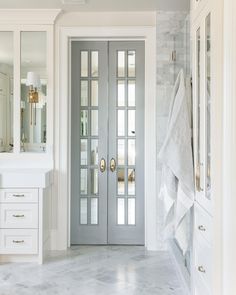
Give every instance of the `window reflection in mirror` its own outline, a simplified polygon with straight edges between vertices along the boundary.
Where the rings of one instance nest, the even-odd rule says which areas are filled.
[[[47,58],[46,53],[46,32],[22,32],[21,35],[21,152],[46,152],[47,130],[46,122],[47,104],[47,66],[46,62]]]
[[[0,32],[0,153],[7,152],[13,152],[13,56],[14,52],[13,47],[13,32]]]

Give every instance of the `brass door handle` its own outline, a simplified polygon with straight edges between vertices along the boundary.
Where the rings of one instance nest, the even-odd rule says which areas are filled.
[[[106,168],[106,162],[104,158],[102,158],[100,162],[100,170],[102,173],[105,172]]]
[[[111,172],[114,172],[116,169],[116,162],[114,158],[113,157],[110,161],[110,168]]]

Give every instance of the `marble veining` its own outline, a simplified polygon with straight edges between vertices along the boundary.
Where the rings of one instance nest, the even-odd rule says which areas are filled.
[[[45,264],[41,266],[34,263],[20,263],[0,264],[0,295],[52,295],[56,294],[63,295],[132,295],[184,295],[186,294],[181,284],[174,265],[168,252],[150,252],[139,246],[74,246],[70,249],[62,252],[53,252]]]

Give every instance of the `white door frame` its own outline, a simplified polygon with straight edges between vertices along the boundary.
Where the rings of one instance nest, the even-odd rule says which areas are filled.
[[[58,216],[57,220],[56,249],[65,249],[70,246],[70,202],[71,198],[70,191],[70,110],[71,103],[70,88],[70,40],[75,38],[79,40],[141,40],[145,40],[145,174],[145,245],[148,250],[157,250],[157,205],[156,174],[156,162],[157,158],[156,151],[156,28],[149,26],[142,26],[120,27],[117,26],[113,27],[62,27],[59,31],[59,45],[56,53],[59,64],[57,82],[58,84],[56,96],[58,99],[55,106],[56,120],[55,161],[55,168],[56,172]]]

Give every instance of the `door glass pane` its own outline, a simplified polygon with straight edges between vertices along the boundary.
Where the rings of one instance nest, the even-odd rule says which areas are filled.
[[[91,194],[93,195],[97,195],[98,193],[98,169],[91,169]]]
[[[118,51],[118,58],[117,56],[118,60],[118,77],[125,77],[125,51]]]
[[[81,165],[87,165],[87,139],[81,139]]]
[[[91,106],[98,106],[98,81],[96,80],[92,80],[91,83]]]
[[[206,135],[207,141],[207,163],[206,168],[207,182],[206,180],[207,188],[207,196],[210,200],[211,196],[210,197],[211,186],[211,15],[209,14],[206,19],[206,101],[207,105],[206,109],[207,113],[206,115],[207,119],[207,137]]]
[[[128,136],[135,136],[135,110],[128,110]]]
[[[87,136],[88,134],[88,112],[87,110],[83,110],[79,113],[81,113],[81,132],[80,130],[81,136]]]
[[[91,76],[94,77],[98,77],[98,51],[92,51],[91,54]]]
[[[197,176],[198,176],[196,184],[198,192],[200,190],[201,182],[200,175],[201,175],[200,171],[201,153],[200,143],[201,144],[200,140],[201,136],[200,131],[201,133],[201,126],[200,122],[201,108],[200,94],[201,78],[200,74],[201,72],[201,61],[200,56],[201,50],[201,46],[200,27],[197,31],[196,36],[196,43],[197,41],[196,47],[197,53],[196,51],[197,65],[197,71],[196,76],[197,80],[196,85],[197,83],[197,144]]]
[[[136,84],[135,80],[129,80],[128,83],[128,106],[131,107],[135,106],[135,88]]]
[[[135,169],[128,169],[128,195],[135,195]]]
[[[131,225],[135,225],[135,198],[128,198],[128,224]]]
[[[124,195],[125,193],[125,170],[124,168],[120,168],[118,169],[117,170],[117,181],[118,185],[117,183],[118,189],[118,195]]]
[[[128,142],[128,165],[135,165],[135,151],[136,153],[135,148],[135,139],[129,139]]]
[[[120,139],[116,142],[118,142],[118,165],[125,165],[125,141],[124,139]]]
[[[98,140],[96,139],[92,139],[91,142],[91,165],[98,165]]]
[[[119,80],[117,81],[118,101],[118,106],[122,106],[121,107],[125,106],[125,81],[123,80]]]
[[[88,51],[81,51],[81,77],[88,77]]]
[[[123,198],[117,198],[117,224],[120,225],[124,225],[125,223],[125,199]]]
[[[86,226],[87,222],[87,198],[80,198],[80,224],[84,225],[82,224],[85,224]]]
[[[125,136],[125,110],[119,110],[117,111],[118,117],[118,127],[117,125],[118,131],[118,136]]]
[[[13,82],[14,70],[13,59],[14,53],[13,36],[13,32],[0,32],[0,153],[9,152],[13,152],[13,102],[14,104],[13,97]],[[21,110],[21,121],[23,118],[23,114]],[[23,106],[25,106],[25,102],[24,100]]]
[[[97,225],[98,223],[98,199],[96,198],[91,198],[91,224],[93,225]]]
[[[136,63],[135,58],[135,51],[131,50],[133,51],[128,51],[128,77],[135,77],[135,61]]]
[[[91,136],[98,136],[98,110],[91,110]]]
[[[86,195],[87,193],[87,169],[84,168],[79,171],[81,171],[80,176],[80,190],[81,194]]]
[[[81,106],[88,106],[88,81],[86,80],[82,80],[81,83]]]

